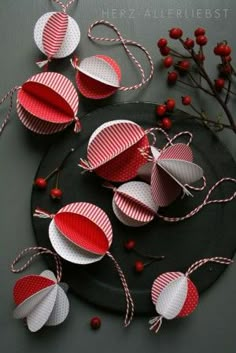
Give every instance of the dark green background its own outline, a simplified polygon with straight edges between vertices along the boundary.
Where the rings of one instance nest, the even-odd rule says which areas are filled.
[[[12,287],[19,275],[10,274],[9,265],[19,250],[35,244],[30,215],[30,198],[32,181],[38,165],[49,144],[54,141],[56,137],[44,138],[34,136],[24,129],[18,120],[14,108],[11,120],[0,140],[0,193],[1,205],[0,228],[0,266],[1,270],[0,303],[0,325],[1,351],[13,353],[18,352],[79,352],[137,352],[186,353],[190,351],[194,353],[206,352],[211,353],[235,353],[235,340],[236,288],[235,284],[236,270],[235,265],[228,268],[213,287],[202,296],[197,310],[191,317],[181,320],[176,320],[164,325],[157,337],[148,331],[147,318],[136,317],[129,329],[122,329],[122,317],[101,310],[86,303],[70,293],[71,310],[67,321],[59,327],[43,330],[36,334],[30,334],[24,327],[23,323],[12,318],[13,303],[12,298]],[[125,85],[140,79],[135,69],[129,61],[121,46],[102,46],[89,42],[86,36],[88,25],[93,21],[101,18],[111,21],[121,29],[125,37],[136,40],[145,45],[152,55],[156,66],[155,75],[150,85],[134,93],[119,93],[108,102],[137,101],[163,101],[168,95],[178,98],[186,92],[186,87],[167,91],[164,72],[159,69],[159,55],[156,49],[156,40],[167,33],[172,26],[181,26],[187,35],[191,35],[196,26],[206,26],[210,43],[207,49],[207,63],[209,72],[214,76],[216,60],[211,53],[216,42],[227,38],[235,50],[235,22],[236,9],[234,0],[224,1],[158,1],[125,0],[121,1],[79,0],[68,13],[80,23],[82,38],[78,52],[80,58],[98,53],[106,53],[116,58],[122,68]],[[0,5],[0,41],[1,45],[0,74],[0,96],[4,95],[13,85],[19,85],[38,70],[34,62],[41,56],[33,41],[33,27],[38,18],[46,12],[57,8],[48,0],[1,0]],[[225,131],[218,135],[231,151],[236,160],[236,138],[231,132]],[[73,80],[74,73],[67,59],[53,64],[50,68],[65,74]],[[196,104],[209,108],[211,116],[220,110],[208,97],[195,95]],[[89,330],[89,320],[94,314],[102,317],[102,329],[96,333]],[[45,268],[44,261],[38,261],[26,273],[36,273]],[[81,113],[95,107],[90,103],[82,100]],[[185,18],[177,18],[177,8],[185,12]],[[98,33],[114,36],[113,32],[101,29]],[[6,106],[1,106],[0,113],[2,119],[6,110]],[[138,57],[143,63],[144,57],[134,50]],[[231,108],[235,110],[235,100],[231,100]],[[221,18],[208,18],[211,13]]]

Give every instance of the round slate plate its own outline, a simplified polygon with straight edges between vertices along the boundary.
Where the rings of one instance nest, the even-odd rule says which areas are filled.
[[[125,274],[134,299],[136,313],[154,313],[154,308],[151,302],[150,292],[153,281],[157,276],[166,271],[185,271],[195,261],[202,258],[216,256],[223,256],[232,257],[236,247],[236,240],[234,228],[235,208],[235,201],[225,204],[213,204],[202,209],[200,213],[185,221],[177,223],[167,223],[157,219],[146,226],[139,228],[130,228],[123,225],[115,218],[111,208],[112,191],[101,187],[102,181],[93,173],[81,174],[81,169],[77,166],[80,157],[85,158],[88,139],[94,130],[104,122],[117,119],[131,119],[146,128],[156,125],[155,105],[150,103],[124,103],[98,109],[86,115],[82,120],[83,131],[78,135],[69,130],[59,137],[59,141],[51,147],[39,166],[36,176],[45,176],[57,166],[72,147],[76,148],[67,161],[65,166],[60,175],[60,186],[64,193],[63,198],[57,202],[50,199],[49,194],[50,188],[54,187],[56,180],[50,179],[47,191],[41,191],[33,188],[32,195],[32,213],[37,206],[54,213],[67,203],[82,201],[94,203],[106,211],[112,222],[114,234],[114,239],[110,250],[121,266]],[[202,192],[195,192],[193,197],[176,200],[172,205],[164,210],[166,215],[175,216],[184,215],[201,203],[211,185],[223,177],[236,177],[236,171],[235,164],[230,154],[213,133],[209,130],[196,122],[177,112],[175,115],[173,127],[170,132],[171,137],[178,131],[189,130],[194,134],[192,145],[195,162],[203,167],[207,180],[207,189]],[[100,262],[89,265],[81,266],[63,262],[63,278],[76,293],[83,298],[93,303],[108,309],[119,311],[125,311],[125,302],[124,295],[119,278],[111,260],[106,255]],[[144,253],[156,255],[165,255],[165,260],[148,265],[141,274],[135,273],[134,268],[134,263],[138,258],[146,260],[124,250],[124,241],[131,238],[137,241],[137,248]],[[213,284],[224,270],[225,266],[211,263],[204,266],[193,274],[192,278],[200,292],[206,289]],[[38,244],[45,247],[51,248],[48,236],[48,228],[50,220],[33,218],[33,225]],[[235,191],[235,185],[224,183],[214,193],[213,198],[224,198]],[[165,141],[162,136],[158,137],[158,146],[162,147]],[[55,266],[50,262],[49,267]]]

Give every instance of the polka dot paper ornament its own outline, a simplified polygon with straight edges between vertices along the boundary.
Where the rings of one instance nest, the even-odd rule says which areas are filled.
[[[93,23],[88,30],[88,35],[89,39],[96,41],[116,42],[120,42],[123,46],[126,52],[137,67],[141,74],[142,78],[141,82],[131,86],[122,86],[121,81],[122,75],[120,66],[114,59],[106,55],[94,55],[86,58],[80,61],[76,58],[71,61],[72,65],[76,70],[76,83],[81,94],[86,97],[92,99],[101,99],[109,97],[118,91],[126,91],[135,90],[141,87],[145,84],[153,77],[154,67],[152,59],[150,55],[146,49],[138,43],[130,40],[124,39],[118,29],[112,24],[107,21],[101,20]],[[150,67],[150,73],[147,77],[142,66],[129,49],[128,45],[136,46],[144,52],[148,60]],[[99,25],[104,25],[111,28],[117,34],[117,38],[94,37],[91,33],[93,28]]]
[[[152,156],[149,157],[149,162],[141,167],[138,174],[142,179],[150,181],[152,197],[157,205],[161,207],[165,207],[169,205],[183,192],[187,195],[192,195],[187,188],[187,186],[203,178],[203,172],[202,168],[193,162],[193,154],[190,146],[182,143],[177,143],[161,150],[154,147],[151,147]],[[201,190],[204,188],[192,188],[196,190]]]
[[[112,242],[113,234],[112,227],[109,218],[103,210],[93,204],[82,202],[65,205],[55,215],[51,215],[43,210],[36,208],[34,216],[41,218],[50,218],[52,219],[49,226],[49,239],[56,253],[66,260],[72,263],[82,265],[94,263],[101,260],[106,255],[112,260],[119,275],[124,291],[126,299],[126,309],[125,326],[128,326],[132,320],[133,314],[133,301],[125,278],[120,266],[109,251]]]
[[[14,287],[13,292],[14,301],[16,305],[14,312],[14,318],[19,319],[25,319],[28,328],[31,332],[35,332],[41,329],[44,325],[49,326],[56,326],[62,323],[67,318],[69,311],[69,302],[64,289],[67,289],[67,285],[59,283],[61,279],[61,264],[60,259],[56,254],[45,248],[37,247],[25,249],[16,259],[13,263],[11,267],[12,272],[21,272],[32,262],[35,257],[41,254],[48,254],[53,255],[57,265],[57,279],[52,271],[46,270],[39,275],[28,275],[23,277],[17,281]],[[34,253],[27,263],[19,269],[15,269],[15,264],[24,256],[30,252],[34,252]]]
[[[99,176],[107,180],[117,182],[122,182],[127,181],[135,177],[139,168],[147,161],[147,158],[140,153],[139,148],[149,148],[149,143],[147,135],[144,129],[134,122],[127,120],[116,120],[105,123],[95,130],[89,140],[87,150],[87,160],[81,159],[79,166],[88,171],[94,171]]]
[[[71,124],[75,123],[74,132],[80,132],[80,121],[76,114],[78,109],[79,101],[78,95],[75,88],[69,79],[59,73],[51,72],[42,72],[31,77],[19,87],[13,88],[0,102],[1,105],[9,96],[11,100],[9,109],[7,115],[0,128],[0,135],[10,118],[10,114],[12,107],[12,100],[14,92],[17,91],[16,108],[19,119],[26,128],[38,134],[52,134],[63,130]]]
[[[52,0],[61,6],[61,12],[49,12],[40,17],[35,26],[34,31],[34,39],[37,46],[41,52],[47,56],[47,60],[38,61],[37,64],[40,68],[45,67],[43,68],[47,69],[48,63],[53,59],[65,58],[73,53],[77,47],[80,41],[80,30],[78,25],[75,20],[66,13],[67,9],[75,0],[68,1],[65,5],[60,1]]]
[[[231,259],[220,257],[214,257],[212,258],[203,259],[196,262],[189,268],[185,274],[180,272],[167,272],[157,277],[153,283],[151,291],[151,297],[156,311],[158,315],[149,321],[150,325],[150,329],[157,333],[161,327],[163,319],[171,320],[178,317],[184,317],[190,315],[194,311],[198,304],[199,296],[197,288],[189,277],[189,275],[200,267],[208,262],[213,262],[226,265],[234,263]]]

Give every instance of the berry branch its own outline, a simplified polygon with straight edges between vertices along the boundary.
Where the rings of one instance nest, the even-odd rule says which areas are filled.
[[[182,99],[182,105],[190,105],[192,109],[196,112],[205,123],[209,122],[219,128],[229,128],[236,133],[236,124],[232,114],[228,106],[229,100],[231,95],[236,95],[236,93],[232,91],[232,75],[236,73],[231,63],[231,48],[226,41],[217,44],[214,50],[214,54],[220,57],[221,61],[219,65],[220,75],[216,80],[212,80],[208,74],[204,65],[205,57],[203,48],[209,42],[204,28],[197,28],[194,33],[196,39],[189,38],[183,39],[183,32],[181,28],[172,28],[169,32],[170,39],[178,40],[182,47],[187,51],[187,55],[183,54],[178,51],[171,48],[170,47],[166,38],[162,38],[158,40],[157,45],[159,48],[161,55],[165,57],[163,61],[164,67],[169,68],[173,66],[175,70],[168,73],[167,79],[168,83],[173,85],[178,82],[192,88],[200,89],[200,90],[216,99],[228,118],[230,124],[224,124],[218,121],[209,120],[206,115],[196,109],[188,99],[192,97],[187,96]],[[195,70],[199,76],[199,81],[195,78],[193,70],[189,69],[194,65]],[[174,61],[174,56],[183,59],[176,63]],[[195,45],[199,46],[198,50],[194,49]],[[160,115],[157,110],[158,116],[163,116],[164,114]],[[188,77],[188,81],[184,79]]]

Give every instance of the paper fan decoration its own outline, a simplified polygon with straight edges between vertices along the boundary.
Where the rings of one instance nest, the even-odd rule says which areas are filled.
[[[87,149],[87,161],[81,159],[79,166],[87,170],[93,171],[101,177],[107,180],[117,182],[125,182],[135,177],[140,166],[146,162],[147,158],[141,154],[139,149],[149,147],[149,142],[144,129],[134,122],[127,120],[114,120],[106,123],[97,128],[90,138]]]
[[[17,113],[21,122],[31,131],[41,134],[51,134],[63,130],[72,123],[75,122],[75,130],[77,133],[80,129],[80,123],[78,117],[76,116],[79,102],[78,95],[71,81],[61,74],[53,72],[44,72],[35,75],[30,78],[18,89],[17,98]]]
[[[80,30],[78,25],[74,19],[64,12],[48,12],[39,18],[35,26],[34,31],[34,39],[37,46],[43,54],[47,55],[47,60],[39,61],[37,63],[39,67],[43,67],[50,61],[55,58],[56,59],[67,57],[73,53],[77,47],[80,41]]]
[[[55,326],[61,324],[66,318],[69,312],[69,302],[66,294],[62,287],[58,284],[54,275],[51,271],[47,270],[38,275],[31,275],[25,276],[18,280],[15,285],[13,291],[14,302],[17,306],[14,312],[14,318],[19,319],[26,319],[26,324],[31,332],[35,332],[41,329],[44,325],[49,326]]]
[[[151,190],[149,185],[143,182],[137,181],[131,181],[120,186],[114,189],[114,194],[112,204],[113,210],[117,218],[124,224],[128,226],[135,227],[139,227],[147,224],[153,220],[158,210],[158,206],[154,202],[151,195]]]
[[[167,272],[160,275],[154,280],[151,291],[151,298],[158,315],[149,321],[150,325],[150,329],[157,333],[161,326],[163,318],[170,320],[179,317],[184,317],[190,315],[198,305],[199,297],[198,291],[195,285],[189,277],[192,273],[205,264],[209,262],[213,262],[225,265],[228,265],[234,263],[231,259],[220,257],[215,257],[211,258],[207,258],[197,261],[191,265],[185,274],[180,272]]]
[[[203,171],[201,167],[193,163],[193,154],[191,148],[187,144],[177,143],[159,152],[155,147],[151,147],[153,157],[153,161],[146,164],[140,168],[138,174],[142,178],[151,182],[151,190],[152,196],[156,204],[161,207],[164,207],[170,204],[183,192],[189,195],[190,193],[186,187],[188,185],[200,180],[203,176]]]
[[[76,66],[77,70],[76,77],[76,82],[79,90],[82,95],[88,98],[97,99],[107,98],[116,92],[120,86],[121,78],[121,71],[119,66],[115,60],[108,56],[102,55],[96,55],[84,59]]]

